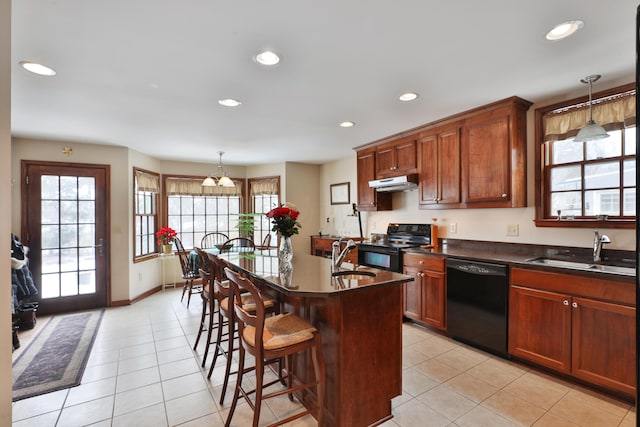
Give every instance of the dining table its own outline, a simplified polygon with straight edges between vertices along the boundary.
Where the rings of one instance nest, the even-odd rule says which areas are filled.
[[[332,267],[332,260],[303,253],[295,253],[291,263],[280,262],[276,251],[262,253],[258,251],[252,254],[234,252],[220,253],[220,257],[228,261],[233,269],[249,277],[261,290],[276,298],[285,312],[292,312],[313,324],[320,332],[323,344],[322,349],[326,366],[326,378],[324,418],[326,426],[361,426],[376,425],[392,418],[391,399],[402,394],[402,322],[403,284],[415,279],[403,274],[345,263],[338,269]],[[311,356],[296,358],[291,369],[293,376],[302,382],[315,381]],[[313,408],[317,399],[314,389],[299,392],[298,397],[306,407]]]

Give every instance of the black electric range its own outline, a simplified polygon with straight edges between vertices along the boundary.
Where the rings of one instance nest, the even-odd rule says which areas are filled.
[[[402,272],[402,249],[431,244],[432,230],[432,224],[406,224],[390,223],[387,228],[387,234],[378,239],[374,242],[358,244],[358,264],[387,270],[397,272]]]

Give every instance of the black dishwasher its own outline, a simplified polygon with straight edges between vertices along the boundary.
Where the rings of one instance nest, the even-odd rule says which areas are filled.
[[[448,258],[446,262],[447,268],[447,333],[455,339],[506,358],[510,358],[507,352],[508,296],[508,266],[462,259]]]

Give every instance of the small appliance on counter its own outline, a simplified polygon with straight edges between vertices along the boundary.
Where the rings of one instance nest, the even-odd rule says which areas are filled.
[[[402,272],[402,249],[413,247],[431,247],[437,244],[437,227],[432,224],[406,224],[390,223],[387,228],[387,234],[371,234],[371,242],[367,243],[360,243],[358,246],[358,264],[400,273]]]

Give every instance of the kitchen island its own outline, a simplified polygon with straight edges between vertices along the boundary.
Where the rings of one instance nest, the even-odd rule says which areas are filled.
[[[311,322],[321,332],[326,369],[325,426],[366,426],[379,424],[391,418],[391,398],[402,394],[402,284],[414,279],[401,274],[359,266],[356,273],[335,277],[331,272],[331,260],[305,254],[296,254],[289,269],[280,265],[275,251],[250,254],[229,253],[221,255],[230,262],[234,269],[251,277],[264,291],[277,298],[284,306],[285,311],[292,312]],[[314,376],[310,355],[295,360],[293,371],[302,381],[308,382]],[[300,396],[305,406],[315,405],[316,396],[310,391]],[[341,271],[354,270],[353,264],[343,264]]]

